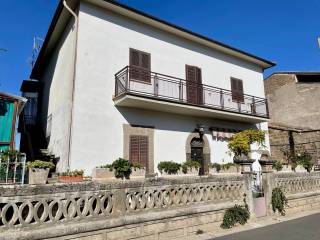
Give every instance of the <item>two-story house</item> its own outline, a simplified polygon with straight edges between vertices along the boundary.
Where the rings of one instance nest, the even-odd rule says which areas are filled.
[[[117,158],[122,157],[145,165],[149,174],[156,173],[158,162],[171,160],[181,163],[189,159],[200,160],[205,170],[209,162],[231,162],[233,157],[228,154],[227,142],[235,132],[250,128],[267,130],[268,110],[264,92],[263,71],[274,63],[190,31],[114,1],[102,0],[88,0],[74,1],[70,0],[59,4],[39,55],[31,74],[31,79],[36,79],[41,87],[39,94],[37,123],[45,136],[47,147],[51,153],[60,158],[57,168],[59,172],[68,169],[85,169],[88,174],[96,166],[111,162]]]

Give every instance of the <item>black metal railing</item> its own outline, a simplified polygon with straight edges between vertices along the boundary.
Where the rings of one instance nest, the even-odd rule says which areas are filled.
[[[261,117],[268,118],[268,107],[266,99],[250,95],[237,96],[229,90],[215,87],[209,85],[194,83],[178,78],[137,68],[126,66],[115,74],[115,97],[129,93],[163,100],[167,100],[186,104],[199,106],[214,109],[244,114]]]

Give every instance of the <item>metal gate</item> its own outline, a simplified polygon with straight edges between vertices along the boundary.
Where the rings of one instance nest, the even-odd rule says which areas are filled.
[[[255,216],[258,217],[262,217],[267,215],[267,211],[266,200],[264,194],[264,188],[263,183],[262,172],[260,171],[256,171],[255,173],[254,171],[252,182],[252,188],[253,200]]]

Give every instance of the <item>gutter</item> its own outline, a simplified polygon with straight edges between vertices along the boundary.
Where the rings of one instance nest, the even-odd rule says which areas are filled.
[[[74,94],[75,85],[76,71],[77,54],[78,36],[78,27],[79,23],[78,20],[78,16],[67,4],[66,0],[63,0],[63,5],[67,10],[73,17],[75,21],[74,24],[74,32],[75,30],[74,37],[74,50],[73,69],[72,83],[71,96],[71,112],[69,130],[68,152],[68,155],[67,170],[70,170],[71,153],[72,139],[73,112]]]

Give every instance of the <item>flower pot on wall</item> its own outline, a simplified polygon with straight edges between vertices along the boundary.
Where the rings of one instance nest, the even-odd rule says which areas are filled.
[[[29,184],[46,184],[48,178],[49,172],[49,168],[45,169],[35,168],[30,168],[29,171]]]
[[[183,173],[184,176],[198,176],[199,174],[199,169],[195,168],[188,168],[186,173]]]
[[[218,174],[219,173],[217,169],[217,168],[214,167],[212,168],[213,167],[209,168],[209,175]]]
[[[83,176],[59,176],[58,179],[59,182],[65,183],[78,182],[82,182],[83,180]]]
[[[228,173],[226,174],[238,173],[238,169],[237,166],[231,166],[228,168],[223,168],[218,172],[224,174]]]
[[[297,165],[296,169],[295,167],[295,172],[301,172],[299,173],[303,172],[307,172],[307,170],[301,165]]]
[[[115,171],[108,168],[100,168],[96,167],[98,168],[94,168],[92,174],[92,180],[95,181],[112,180],[116,179],[115,175]]]
[[[145,178],[146,172],[145,168],[132,168],[132,172],[130,176],[130,180],[132,178]]]

